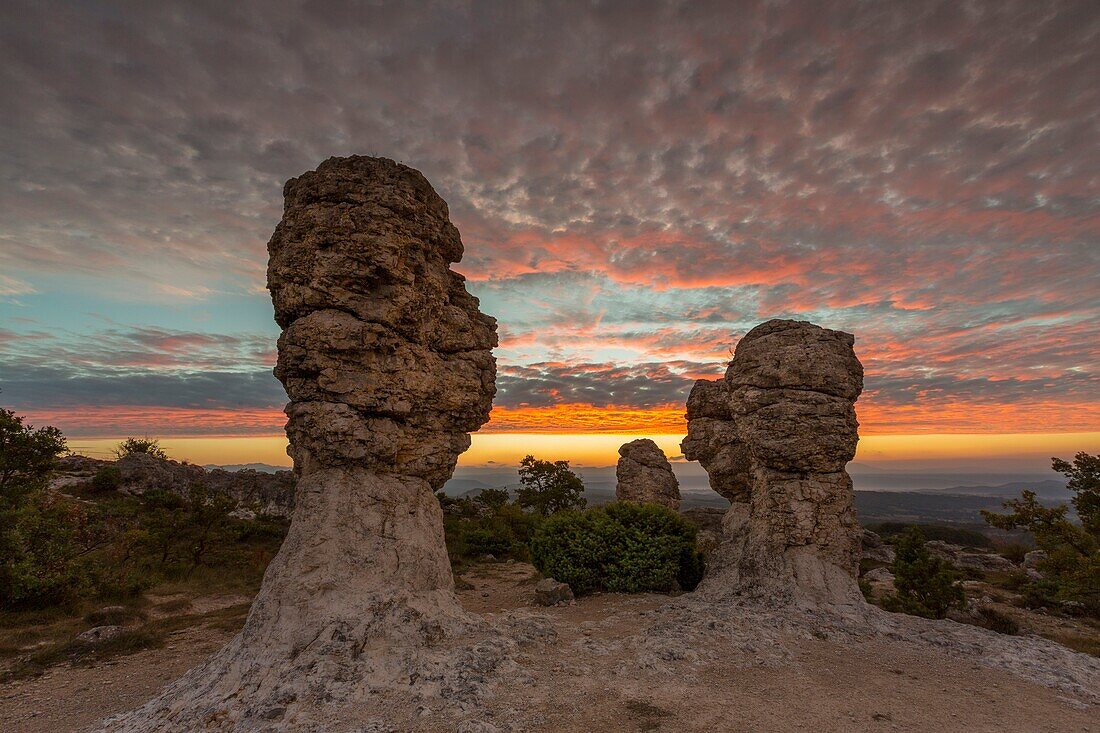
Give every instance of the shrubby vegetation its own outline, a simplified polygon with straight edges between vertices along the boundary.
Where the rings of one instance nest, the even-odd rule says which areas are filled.
[[[543,574],[569,584],[575,593],[580,594],[597,590],[620,592],[670,591],[678,587],[685,590],[692,590],[701,579],[704,567],[703,558],[696,548],[696,527],[676,513],[662,506],[616,503],[586,510],[559,513],[546,520],[533,537],[531,545],[533,562]]]
[[[1050,605],[1068,602],[1077,603],[1093,613],[1100,613],[1100,455],[1090,455],[1082,452],[1077,454],[1072,462],[1052,458],[1052,468],[1070,478],[1067,485],[1074,495],[1071,501],[1080,523],[1070,520],[1068,506],[1046,507],[1038,501],[1034,492],[1024,491],[1021,497],[1004,503],[1007,513],[982,512],[991,525],[1003,529],[1025,529],[1033,535],[1038,546],[1047,556],[1038,564],[1045,577],[1025,588],[1025,596],[1032,605]]]
[[[0,409],[0,611],[20,611],[60,607],[75,610],[84,602],[127,599],[160,582],[190,578],[200,568],[216,569],[221,573],[239,572],[257,580],[285,533],[284,522],[262,518],[246,521],[230,516],[236,505],[226,496],[211,493],[199,483],[191,487],[186,498],[164,491],[151,491],[139,497],[117,494],[120,477],[113,465],[98,470],[87,488],[86,498],[48,490],[49,477],[66,445],[56,428],[33,429],[10,411]],[[118,453],[139,452],[164,455],[156,440],[130,439],[121,445]]]
[[[485,489],[476,497],[451,498],[439,491],[437,495],[444,510],[444,526],[448,552],[453,566],[458,567],[491,554],[496,559],[511,558],[520,561],[529,561],[528,542],[541,519],[539,515],[524,512],[518,505],[509,502],[508,491],[500,489]]]
[[[928,618],[944,618],[950,609],[962,606],[965,602],[964,592],[959,582],[959,576],[947,561],[931,554],[925,546],[924,538],[919,528],[913,527],[895,541],[895,559],[891,566],[896,593],[883,599],[883,607],[890,611],[901,612]]]
[[[159,440],[146,438],[138,438],[130,437],[121,442],[114,451],[117,458],[122,458],[128,455],[135,454],[147,454],[160,459],[168,459],[167,453],[160,447]]]
[[[515,502],[504,489],[485,489],[475,497],[453,498],[437,494],[443,508],[448,549],[453,565],[459,566],[487,555],[532,562],[543,574],[569,584],[576,594],[600,590],[621,592],[666,591],[695,588],[702,576],[705,561],[696,547],[696,527],[677,513],[656,505],[614,504],[586,510],[582,482],[570,469],[567,461],[543,461],[527,455],[520,464],[520,485]]]
[[[548,516],[561,511],[583,509],[586,505],[586,500],[583,496],[584,486],[581,478],[570,470],[568,461],[559,461],[553,462],[536,459],[529,454],[520,462],[519,477],[521,486],[517,493],[517,503],[521,508],[529,510],[541,516]]]

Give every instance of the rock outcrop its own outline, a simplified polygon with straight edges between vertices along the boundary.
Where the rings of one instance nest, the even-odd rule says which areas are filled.
[[[207,730],[299,729],[320,709],[374,693],[450,690],[449,673],[466,674],[473,666],[445,652],[446,642],[480,625],[458,606],[443,536],[442,514],[434,492],[450,477],[459,454],[471,444],[468,434],[487,421],[494,393],[496,325],[466,290],[463,277],[448,268],[464,253],[459,233],[449,220],[447,206],[419,172],[384,158],[333,158],[286,184],[284,214],[270,241],[268,282],[282,334],[275,373],[289,393],[287,435],[299,480],[296,505],[287,539],[268,569],[243,631],[223,650],[143,708],[108,727],[119,730],[181,730],[200,720]]]
[[[724,379],[697,381],[687,403],[688,434],[682,444],[685,457],[702,462],[713,489],[732,502],[723,521],[724,536],[698,592],[703,596],[752,595],[805,606],[863,606],[856,581],[861,531],[854,517],[852,484],[844,465],[854,457],[858,436],[854,404],[863,387],[863,369],[853,350],[854,336],[803,322],[772,320],[755,327],[739,342]]]
[[[119,470],[118,491],[125,494],[141,495],[151,490],[163,490],[188,498],[192,486],[200,484],[210,491],[228,496],[243,510],[255,513],[289,518],[294,506],[294,493],[297,479],[293,471],[266,472],[249,469],[230,471],[219,468],[208,469],[194,464],[180,462],[143,453],[131,453],[115,461],[95,459],[77,455],[62,457],[51,487],[63,491],[86,487],[100,469],[113,466]]]
[[[643,438],[623,444],[619,449],[620,458],[616,470],[616,499],[622,501],[658,504],[677,511],[680,504],[679,484],[670,464],[662,450],[651,439]]]

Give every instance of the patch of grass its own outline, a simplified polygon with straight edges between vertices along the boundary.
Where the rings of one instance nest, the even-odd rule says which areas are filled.
[[[991,606],[982,606],[977,611],[976,625],[980,626],[998,633],[1009,635],[1015,635],[1019,633],[1020,629],[1018,622],[1010,615]]]
[[[92,626],[123,625],[136,619],[140,620],[144,620],[142,612],[121,606],[115,606],[111,607],[106,607],[89,612],[84,616],[84,620]]]
[[[147,626],[135,629],[127,629],[114,638],[97,644],[87,644],[72,640],[67,642],[50,644],[23,657],[19,658],[6,670],[0,676],[0,680],[6,682],[40,675],[48,668],[66,662],[74,665],[91,666],[115,658],[130,655],[147,649],[158,648],[164,645],[166,634],[156,629]]]
[[[166,615],[177,614],[189,608],[191,604],[191,598],[174,598],[157,604],[153,607],[158,613]]]

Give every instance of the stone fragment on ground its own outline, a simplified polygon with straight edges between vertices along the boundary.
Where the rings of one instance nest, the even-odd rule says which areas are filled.
[[[574,595],[571,588],[568,584],[560,582],[552,578],[544,578],[537,583],[534,590],[536,603],[542,606],[553,606],[565,602],[569,602],[574,600]]]
[[[76,637],[76,641],[81,643],[93,645],[101,644],[112,640],[123,634],[126,629],[120,625],[105,625],[91,628],[81,633]]]

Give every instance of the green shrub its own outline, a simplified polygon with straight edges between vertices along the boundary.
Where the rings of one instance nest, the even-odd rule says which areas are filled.
[[[891,566],[891,570],[895,577],[896,594],[883,598],[883,607],[888,610],[931,618],[944,618],[951,608],[961,606],[965,601],[965,595],[958,581],[958,576],[946,561],[930,553],[925,546],[923,537],[919,529],[913,527],[895,542],[895,559]]]
[[[84,557],[100,543],[95,514],[80,502],[64,497],[37,492],[16,511],[10,515],[10,523],[4,533],[5,539],[0,606],[11,609],[34,609],[73,604],[93,586]]]
[[[498,558],[510,557],[516,560],[525,561],[529,559],[528,543],[541,520],[539,515],[525,513],[513,504],[506,504],[484,516],[447,513],[444,517],[444,527],[448,552],[453,565],[476,560],[488,553]]]
[[[122,477],[120,469],[112,465],[99,467],[92,479],[91,484],[92,491],[96,493],[101,493],[117,490],[120,486],[122,481]]]
[[[479,527],[467,532],[465,539],[467,553],[476,556],[492,555],[498,558],[507,554],[511,551],[514,540],[510,533],[498,531],[493,528]]]
[[[661,506],[626,503],[614,503],[578,512],[562,512],[547,519],[531,539],[531,551],[534,564],[545,575],[569,584],[575,593],[580,594],[600,590],[619,592],[672,591],[677,585],[686,590],[692,590],[702,577],[705,562],[695,546],[696,527],[676,513]]]
[[[121,458],[131,454],[147,454],[160,459],[168,459],[168,454],[159,446],[159,440],[146,438],[135,438],[131,437],[123,441],[116,447],[115,452],[116,457]]]
[[[981,512],[990,524],[1004,530],[1025,529],[1033,535],[1039,548],[1046,552],[1046,558],[1040,562],[1039,568],[1047,577],[1029,593],[1029,603],[1045,605],[1060,601],[1069,601],[1082,604],[1087,611],[1100,617],[1100,456],[1083,453],[1077,453],[1072,463],[1059,459],[1052,459],[1052,468],[1068,477],[1067,487],[1074,494],[1071,503],[1077,514],[1076,522],[1070,515],[1068,506],[1047,507],[1040,502],[1033,491],[1023,491],[1020,498],[1007,501],[1003,505],[1007,513]]]
[[[1021,543],[1007,543],[998,548],[999,554],[1009,560],[1018,565],[1023,563],[1026,553],[1035,548]]]

